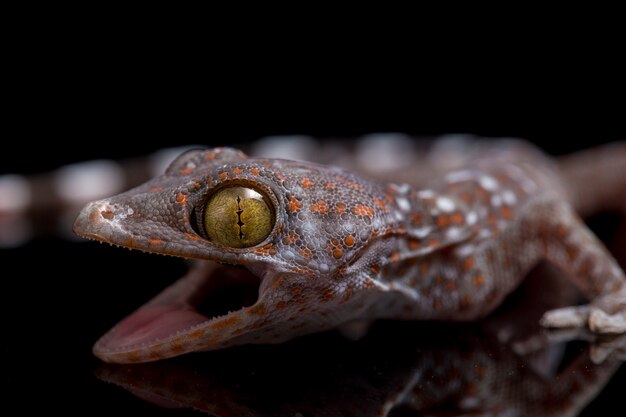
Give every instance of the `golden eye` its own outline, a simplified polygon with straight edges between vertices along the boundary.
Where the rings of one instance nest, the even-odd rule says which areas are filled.
[[[217,190],[209,199],[205,206],[203,218],[205,232],[210,240],[225,246],[239,248],[254,246],[266,239],[273,229],[274,223],[274,215],[271,205],[263,195],[251,188],[240,186],[233,186]]]

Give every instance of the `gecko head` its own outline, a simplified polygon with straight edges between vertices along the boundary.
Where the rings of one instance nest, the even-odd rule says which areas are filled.
[[[81,212],[74,225],[74,231],[81,236],[133,249],[201,260],[187,275],[120,323],[99,340],[93,349],[96,355],[108,362],[144,362],[196,351],[210,350],[246,343],[276,343],[304,334],[327,329],[362,315],[377,285],[369,276],[387,249],[384,237],[394,233],[388,201],[378,198],[386,194],[384,186],[337,168],[293,161],[249,158],[242,152],[229,148],[188,151],[178,157],[161,176],[125,193],[88,204]]]

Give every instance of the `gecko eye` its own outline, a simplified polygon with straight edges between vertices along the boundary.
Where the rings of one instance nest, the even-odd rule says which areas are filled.
[[[267,197],[254,189],[242,186],[234,186],[218,189],[207,201],[203,214],[203,224],[207,237],[212,241],[227,247],[242,248],[253,246],[265,240],[272,230],[274,225],[274,215],[271,203],[269,203]]]

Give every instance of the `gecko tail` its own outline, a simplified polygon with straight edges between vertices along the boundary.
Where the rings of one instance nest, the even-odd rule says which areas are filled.
[[[626,213],[626,141],[620,141],[567,155],[558,159],[559,169],[567,187],[571,202],[576,210],[581,216],[585,217],[601,211],[620,211]]]

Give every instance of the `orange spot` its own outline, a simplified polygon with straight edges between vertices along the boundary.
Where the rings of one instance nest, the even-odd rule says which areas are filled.
[[[314,184],[315,183],[308,178],[306,177],[302,179],[300,183],[302,187],[306,189],[311,188]]]
[[[338,259],[342,257],[343,253],[342,249],[338,249],[340,248],[336,249],[332,252],[334,258]]]
[[[432,248],[439,246],[439,242],[438,241],[434,239],[430,239],[428,242],[428,246]]]
[[[422,221],[421,216],[419,213],[415,212],[411,214],[411,219],[412,225],[419,225],[421,222]]]
[[[377,274],[380,270],[380,269],[379,265],[375,264],[371,266],[370,269],[372,273]]]
[[[359,216],[373,217],[375,212],[374,209],[368,206],[361,204],[357,204],[352,208],[353,213]]]
[[[570,245],[569,244],[566,248],[566,250],[568,257],[570,261],[573,261],[577,258],[578,254],[578,249]]]
[[[456,283],[453,281],[448,281],[446,285],[446,289],[451,292],[455,290],[456,288]]]
[[[343,303],[347,302],[352,296],[353,294],[353,287],[351,286],[347,286],[345,290],[344,296],[342,302]]]
[[[195,182],[194,185],[194,187],[196,190],[201,188],[201,184],[199,182]]]
[[[384,200],[380,199],[376,198],[378,199],[375,199],[374,203],[379,209],[384,210],[386,209],[387,205],[387,204]]]
[[[182,175],[186,175],[191,174],[194,170],[196,168],[192,167],[188,167],[188,168],[183,169],[179,171],[179,174]]]
[[[239,167],[234,167],[236,168],[233,168],[232,172],[237,175],[242,173],[243,171],[243,169]]]
[[[585,276],[590,272],[591,268],[591,262],[589,259],[585,259],[582,264],[579,271],[579,274]]]
[[[262,305],[256,305],[251,307],[246,311],[250,314],[263,315],[265,315],[267,311],[265,307]]]
[[[286,178],[286,177],[282,172],[278,171],[274,171],[274,173],[275,177],[281,181],[281,182],[285,180]]]
[[[336,184],[331,182],[327,182],[326,184],[326,188],[331,191],[336,189],[337,187],[337,185]]]
[[[215,158],[215,153],[212,151],[210,151],[205,154],[205,159],[209,161],[214,160]]]
[[[105,211],[101,211],[101,216],[106,219],[109,220],[111,220],[113,217],[113,212],[109,210],[103,210]]]
[[[187,197],[181,192],[180,191],[176,197],[176,202],[181,203],[186,203]]]
[[[462,213],[458,212],[454,212],[450,217],[451,223],[457,225],[463,224],[465,222],[465,218]]]
[[[272,248],[272,243],[269,243],[260,248],[256,248],[252,251],[257,255],[262,256],[267,256],[275,254],[277,252]]]
[[[157,352],[153,351],[149,353],[148,356],[150,359],[155,360],[161,359],[161,354]]]
[[[475,264],[475,258],[470,256],[463,261],[463,268],[466,272],[467,271],[473,268]]]
[[[559,236],[564,237],[567,233],[567,228],[563,225],[559,225],[558,229],[557,229]]]
[[[448,216],[444,215],[441,215],[437,217],[437,223],[438,227],[442,227],[440,228],[447,227],[449,224],[449,220]]]
[[[222,329],[226,327],[230,326],[238,322],[240,317],[236,316],[232,316],[227,318],[226,318],[215,323],[211,326],[211,328],[216,330],[218,329]]]
[[[348,246],[353,246],[355,242],[355,240],[353,236],[352,235],[349,235],[344,239],[344,243]]]
[[[158,192],[162,190],[162,188],[157,186],[152,186],[154,187],[150,187],[148,191],[151,193],[153,193]]]
[[[290,231],[282,240],[284,244],[290,244],[296,242],[297,238],[297,236],[294,231]]]
[[[195,241],[202,239],[199,236],[191,234],[192,233],[185,232],[184,235],[188,238]]]
[[[291,290],[291,293],[294,295],[300,295],[302,293],[302,289],[297,287]]]
[[[272,288],[277,288],[282,284],[283,280],[283,278],[279,276],[274,280],[272,284]]]
[[[311,259],[312,257],[312,252],[309,248],[305,248],[301,250],[300,249],[299,254],[308,259]]]
[[[416,239],[409,239],[408,244],[409,242],[409,248],[412,250],[417,250],[420,246],[420,242]]]
[[[286,303],[282,301],[281,301],[276,304],[276,308],[281,309],[282,309],[286,307]]]
[[[189,334],[190,338],[196,339],[201,337],[206,333],[206,329],[199,329]]]
[[[487,201],[490,197],[491,194],[482,188],[479,188],[475,190],[476,195],[478,195],[482,200]]]
[[[390,258],[390,259],[392,262],[396,262],[400,260],[400,256],[398,252],[395,251],[391,253]]]
[[[256,176],[260,176],[259,169],[255,167],[255,168],[250,169],[250,173]]]
[[[478,287],[478,286],[482,286],[484,284],[485,280],[484,276],[481,273],[474,278],[474,285]]]
[[[296,212],[300,210],[302,206],[302,203],[299,201],[293,196],[290,199],[290,201],[288,207],[289,211],[294,212]]]
[[[393,196],[389,194],[385,194],[385,196],[384,196],[388,203],[390,203],[394,201],[394,200]]]
[[[329,288],[328,288],[324,290],[322,294],[324,300],[329,301],[327,300],[331,300],[334,298],[335,294],[333,290]]]
[[[174,345],[170,347],[170,352],[176,354],[180,354],[184,353],[184,349],[182,346],[178,345]]]
[[[505,219],[509,220],[513,219],[513,210],[509,207],[506,206],[501,208],[501,216]]]
[[[162,240],[158,239],[149,239],[148,243],[153,246],[158,246],[162,244],[163,243]]]
[[[219,179],[224,180],[228,177],[228,173],[226,172],[222,172],[218,175]]]
[[[329,208],[327,204],[324,200],[318,200],[317,202],[311,205],[311,211],[316,212],[322,214],[324,214],[328,212]]]
[[[346,205],[343,203],[337,203],[335,206],[335,211],[337,214],[341,214],[345,212],[346,210]]]

